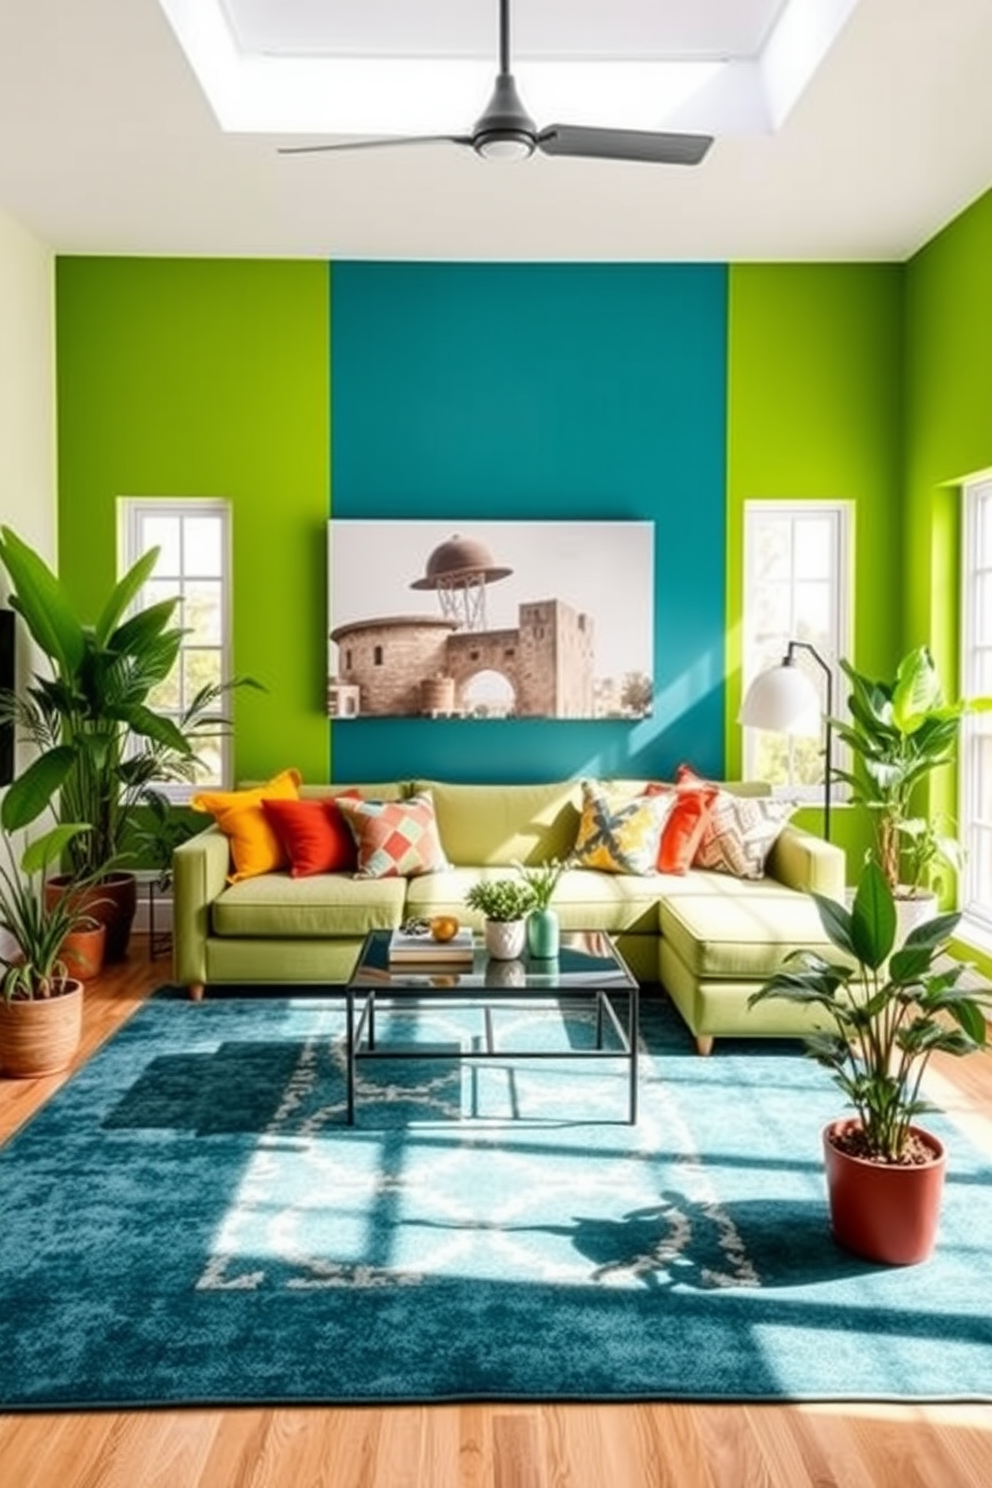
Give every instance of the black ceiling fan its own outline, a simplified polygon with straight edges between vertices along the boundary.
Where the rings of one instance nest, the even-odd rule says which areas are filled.
[[[480,157],[492,159],[525,159],[537,150],[547,155],[682,165],[700,164],[712,142],[711,135],[660,132],[555,124],[539,130],[520,100],[510,66],[509,0],[499,0],[499,70],[489,103],[469,134],[386,137],[317,145],[282,147],[280,154],[300,154],[387,148],[411,144],[450,143],[473,149]]]

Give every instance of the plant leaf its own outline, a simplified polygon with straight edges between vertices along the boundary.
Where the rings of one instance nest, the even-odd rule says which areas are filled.
[[[863,964],[874,970],[881,966],[889,955],[895,940],[897,921],[892,895],[884,876],[876,863],[870,861],[863,871],[857,889],[851,915],[851,934],[855,954]]]

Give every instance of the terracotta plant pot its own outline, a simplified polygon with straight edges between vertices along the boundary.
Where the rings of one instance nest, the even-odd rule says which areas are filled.
[[[61,995],[37,1001],[15,1000],[9,1003],[0,997],[0,1067],[5,1075],[16,1078],[34,1078],[59,1072],[69,1067],[79,1046],[82,1031],[83,983],[76,980],[66,981]]]
[[[115,871],[85,890],[80,899],[81,904],[87,913],[106,926],[105,963],[119,962],[125,958],[137,906],[137,881],[134,874]],[[51,904],[51,897],[63,892],[71,881],[67,875],[55,875],[46,882],[46,896]]]
[[[84,982],[98,976],[104,965],[107,932],[106,925],[101,922],[89,928],[72,931],[63,941],[60,954],[69,976]]]
[[[856,1118],[833,1122],[823,1130],[823,1144],[832,1229],[837,1242],[846,1249],[870,1260],[898,1266],[920,1263],[932,1253],[936,1239],[946,1164],[944,1145],[931,1134],[913,1126],[911,1130],[933,1153],[933,1162],[919,1164],[887,1165],[852,1156],[838,1148],[831,1139],[832,1135],[858,1125]]]

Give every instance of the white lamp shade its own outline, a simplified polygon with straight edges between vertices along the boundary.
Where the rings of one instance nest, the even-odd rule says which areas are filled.
[[[744,725],[782,733],[812,736],[818,736],[822,728],[820,699],[811,680],[801,667],[788,663],[773,667],[758,675],[750,685],[741,708],[739,720]]]

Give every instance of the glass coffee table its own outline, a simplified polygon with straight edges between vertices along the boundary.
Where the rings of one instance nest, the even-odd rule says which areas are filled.
[[[511,962],[489,959],[480,936],[475,937],[472,964],[390,964],[390,930],[375,930],[368,934],[346,990],[347,1124],[355,1122],[356,1067],[359,1061],[421,1058],[458,1060],[559,1059],[624,1060],[629,1066],[627,1122],[634,1125],[637,1119],[639,985],[610,936],[603,932],[577,931],[562,932],[559,957],[552,961],[525,958]],[[444,1052],[433,1046],[381,1046],[376,1039],[376,1001],[445,1000],[480,1010],[484,1029],[483,1047]],[[539,1003],[543,1000],[555,1003],[589,1001],[595,1008],[595,1042],[591,1049],[534,1050],[497,1048],[493,1010],[503,1003]],[[616,1037],[608,1047],[604,1035],[608,1024]],[[627,1015],[622,1019],[617,1005],[622,999]]]

